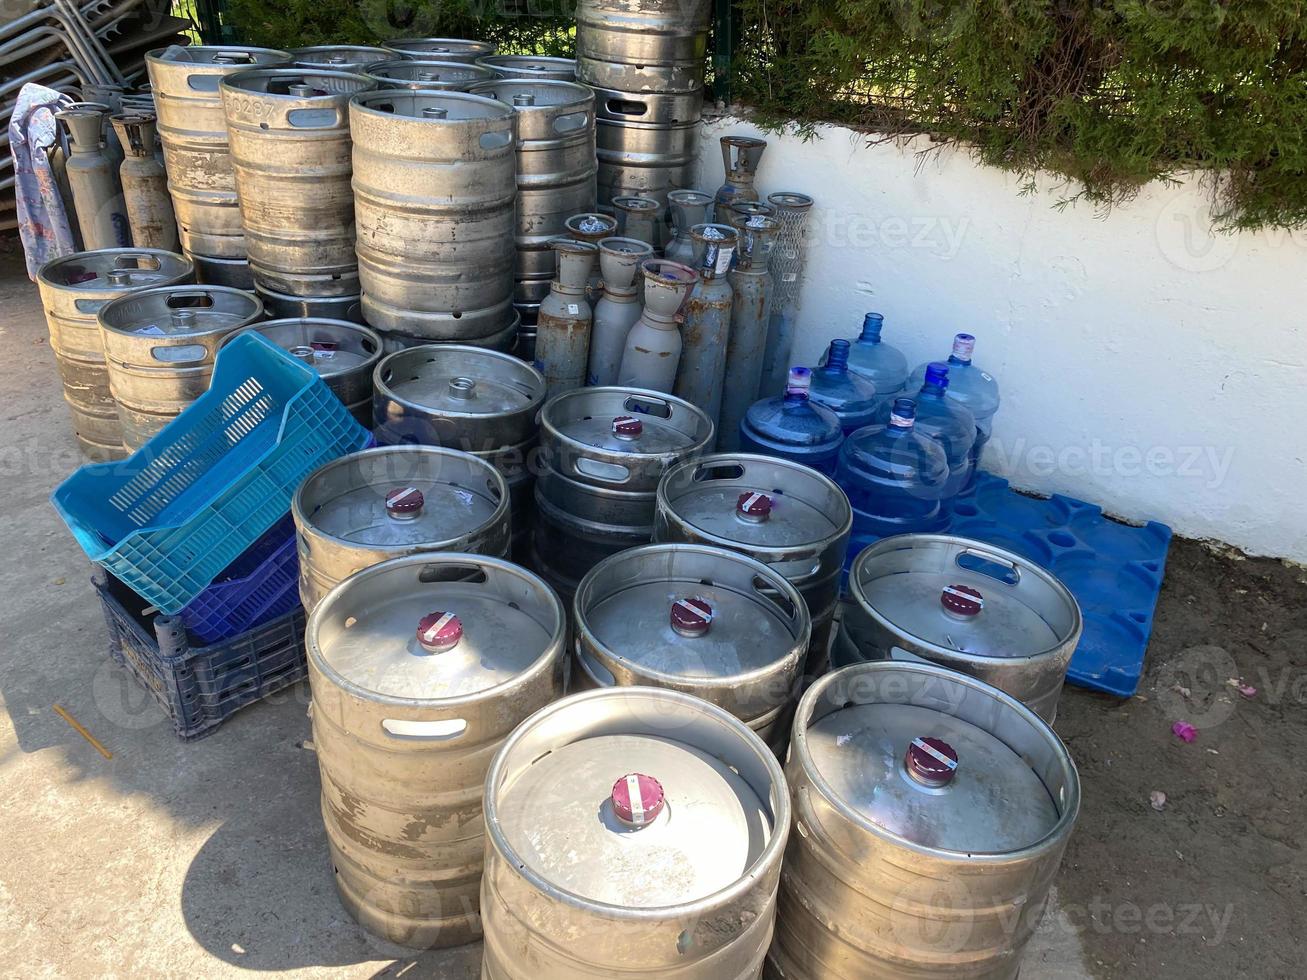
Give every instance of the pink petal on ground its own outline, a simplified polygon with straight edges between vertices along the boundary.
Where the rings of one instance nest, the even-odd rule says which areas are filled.
[[[1165,793],[1159,790],[1155,790],[1150,793],[1150,804],[1153,809],[1160,812],[1165,808],[1167,802],[1167,798]]]
[[[1246,699],[1250,699],[1255,698],[1258,692],[1256,686],[1240,684],[1237,689],[1239,694]]]
[[[1197,737],[1198,731],[1194,725],[1184,721],[1179,721],[1173,724],[1172,729],[1173,734],[1186,743],[1192,743]]]

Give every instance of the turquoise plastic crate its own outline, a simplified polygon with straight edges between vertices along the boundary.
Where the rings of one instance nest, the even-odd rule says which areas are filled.
[[[292,494],[306,475],[328,461],[363,448],[371,437],[314,371],[260,335],[251,332],[234,338],[218,355],[210,389],[128,460],[82,467],[55,490],[51,500],[87,555],[164,613],[176,614],[288,511]]]

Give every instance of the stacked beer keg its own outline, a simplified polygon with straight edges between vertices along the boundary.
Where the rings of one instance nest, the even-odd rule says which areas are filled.
[[[577,10],[577,79],[596,90],[598,177],[598,199],[600,210],[611,210],[612,198],[626,196],[653,198],[665,207],[669,190],[693,187],[702,106],[710,7],[708,0],[688,0],[683,4],[632,3],[628,0],[580,0]]]

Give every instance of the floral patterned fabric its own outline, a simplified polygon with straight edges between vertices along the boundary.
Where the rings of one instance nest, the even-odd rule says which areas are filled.
[[[24,246],[29,277],[35,280],[37,272],[47,261],[76,251],[77,247],[69,220],[49,158],[49,151],[57,142],[58,132],[55,112],[72,104],[71,98],[45,86],[29,82],[21,90],[8,128],[14,163],[16,204],[20,236]]]

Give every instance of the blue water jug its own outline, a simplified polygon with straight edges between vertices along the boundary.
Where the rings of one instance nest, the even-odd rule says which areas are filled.
[[[839,419],[843,432],[848,434],[872,422],[880,402],[875,384],[849,371],[850,342],[838,338],[830,343],[823,365],[812,372],[810,394],[811,401],[834,412]]]
[[[974,417],[964,404],[947,396],[950,381],[948,364],[941,362],[931,362],[927,367],[923,385],[914,397],[916,408],[915,428],[918,432],[935,440],[943,448],[949,469],[949,474],[941,499],[941,506],[950,514],[953,499],[974,480],[975,459],[972,455],[978,432]],[[888,422],[889,407],[885,406],[878,411],[876,421]]]
[[[807,368],[793,366],[790,370],[784,395],[760,400],[750,407],[740,425],[740,450],[788,459],[814,468],[828,475],[833,474],[843,435],[838,417],[828,409],[811,402],[809,395],[812,372]]]
[[[973,414],[978,430],[978,436],[972,451],[974,464],[978,466],[981,453],[992,432],[993,419],[1000,405],[999,386],[994,376],[974,365],[972,358],[975,344],[975,336],[965,333],[955,335],[952,353],[948,359],[949,379],[947,397],[962,404]],[[924,382],[928,365],[922,364],[914,371],[909,383],[909,390],[917,390]]]
[[[836,481],[846,492],[854,511],[852,542],[849,551],[850,562],[865,546],[879,539],[893,534],[942,531],[947,519],[940,504],[950,473],[944,449],[935,440],[915,430],[916,404],[910,399],[902,396],[894,400],[887,422],[870,424],[847,438],[839,454]]]
[[[880,340],[884,317],[878,313],[873,312],[865,314],[861,334],[851,346],[848,365],[851,372],[873,383],[880,398],[891,398],[903,392],[908,378],[908,365],[905,355],[895,347]]]

